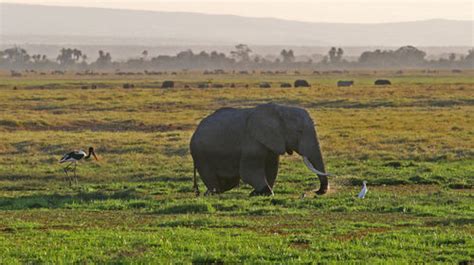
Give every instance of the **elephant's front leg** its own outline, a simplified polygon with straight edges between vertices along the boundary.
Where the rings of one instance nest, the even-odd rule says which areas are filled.
[[[240,168],[240,173],[243,181],[248,184],[252,186],[255,190],[249,195],[253,196],[258,195],[273,195],[273,192],[267,181],[265,173],[265,157],[261,156],[255,156],[243,155],[241,159]]]
[[[273,189],[278,172],[279,162],[279,155],[277,154],[271,153],[267,155],[265,163],[265,173],[268,185]]]

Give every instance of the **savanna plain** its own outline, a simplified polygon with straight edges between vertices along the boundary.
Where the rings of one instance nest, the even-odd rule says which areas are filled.
[[[387,72],[360,71],[341,74],[312,74],[308,73],[273,75],[250,74],[203,75],[189,72],[158,76],[117,76],[112,74],[95,76],[25,74],[20,77],[10,77],[6,72],[0,76],[0,264],[33,263],[182,263],[211,264],[234,263],[378,263],[473,263],[474,257],[474,72],[453,73],[449,71],[430,74],[421,71]],[[330,179],[330,192],[322,196],[314,195],[320,181],[307,169],[297,155],[282,157],[273,197],[248,197],[252,189],[246,184],[224,194],[196,197],[192,188],[193,165],[189,150],[190,137],[201,119],[221,107],[249,107],[268,102],[297,106],[307,109],[316,123],[327,168],[333,175]],[[94,146],[100,161],[82,161],[78,166],[79,183],[70,187],[58,162],[67,151]],[[312,88],[280,88],[280,82],[292,82],[296,79],[307,79]],[[356,199],[364,180],[368,182],[369,191],[365,199]],[[373,80],[384,77],[393,81],[391,86],[373,86]],[[223,84],[225,88],[196,88],[200,82]],[[338,88],[336,82],[342,79],[355,80],[354,86]],[[175,80],[175,88],[160,89],[163,80]],[[258,88],[260,81],[270,82],[273,88]],[[133,89],[122,89],[123,83],[134,83]],[[206,189],[200,181],[201,192]]]

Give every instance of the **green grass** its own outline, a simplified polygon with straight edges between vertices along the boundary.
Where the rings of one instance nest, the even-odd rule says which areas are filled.
[[[392,73],[367,71],[338,75],[202,75],[193,73],[162,77],[158,80],[143,76],[119,77],[113,75],[85,78],[72,75],[60,76],[28,76],[20,78],[0,77],[0,263],[194,263],[198,264],[241,263],[393,263],[468,263],[474,260],[474,86],[471,73],[429,75],[411,70],[400,76]],[[314,196],[319,184],[317,178],[306,169],[298,156],[283,155],[273,197],[249,197],[252,188],[245,184],[225,194],[196,198],[192,189],[192,162],[188,149],[189,139],[198,122],[219,107],[247,107],[270,101],[305,107],[316,122],[328,170],[335,175],[330,179],[331,191],[325,196]],[[100,161],[83,162],[78,166],[79,186],[68,187],[58,160],[67,150],[95,146]],[[311,89],[256,88],[260,81],[292,83],[297,78],[308,79],[313,84]],[[251,84],[249,88],[185,89],[184,84],[194,85],[210,79],[215,83]],[[372,86],[373,79],[389,77],[394,85],[383,88]],[[368,180],[369,192],[363,201],[356,198],[363,180]],[[335,83],[341,79],[353,79],[357,83],[352,88],[336,88]],[[158,88],[163,80],[178,80],[178,88],[164,90]],[[121,88],[122,83],[135,83],[136,89],[126,90]],[[85,84],[99,84],[99,89],[80,89]]]

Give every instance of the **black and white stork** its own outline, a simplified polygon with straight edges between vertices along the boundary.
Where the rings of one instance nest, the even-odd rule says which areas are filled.
[[[93,147],[89,147],[88,153],[86,156],[86,153],[82,150],[77,151],[73,151],[64,155],[60,160],[59,163],[70,163],[63,169],[69,182],[70,187],[72,184],[72,180],[70,176],[69,177],[68,172],[71,168],[73,165],[74,179],[77,185],[78,182],[76,172],[77,162],[83,159],[88,159],[92,156],[97,160],[98,160]]]

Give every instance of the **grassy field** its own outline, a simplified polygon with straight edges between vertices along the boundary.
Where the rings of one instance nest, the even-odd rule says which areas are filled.
[[[360,72],[344,75],[201,75],[192,73],[154,77],[139,76],[121,77],[111,75],[95,77],[29,75],[19,78],[0,76],[0,264],[33,263],[190,263],[202,264],[239,263],[335,263],[339,262],[362,263],[473,263],[474,257],[474,73],[425,75],[420,72],[409,72],[402,75],[387,73]],[[247,184],[221,195],[196,198],[192,190],[192,162],[188,146],[190,136],[200,120],[220,107],[248,107],[269,101],[306,108],[316,122],[328,170],[336,176],[330,178],[331,192],[323,196],[313,195],[319,184],[316,176],[309,172],[297,156],[282,156],[274,197],[247,197],[251,190]],[[100,161],[83,162],[78,166],[79,186],[68,187],[58,161],[65,152],[94,145]],[[279,82],[291,82],[302,77],[313,83],[311,88],[279,88]],[[204,81],[226,84],[236,83],[237,88],[197,89],[196,84]],[[369,193],[365,199],[355,199],[363,180],[368,180]],[[374,87],[373,80],[381,77],[390,78],[394,84],[389,87]],[[354,79],[355,87],[337,89],[335,82],[341,79]],[[159,89],[161,81],[177,80],[177,89]],[[265,89],[256,87],[260,81],[269,81],[275,88]],[[135,83],[135,89],[121,89],[123,83]],[[93,84],[98,85],[98,89],[80,89]]]

